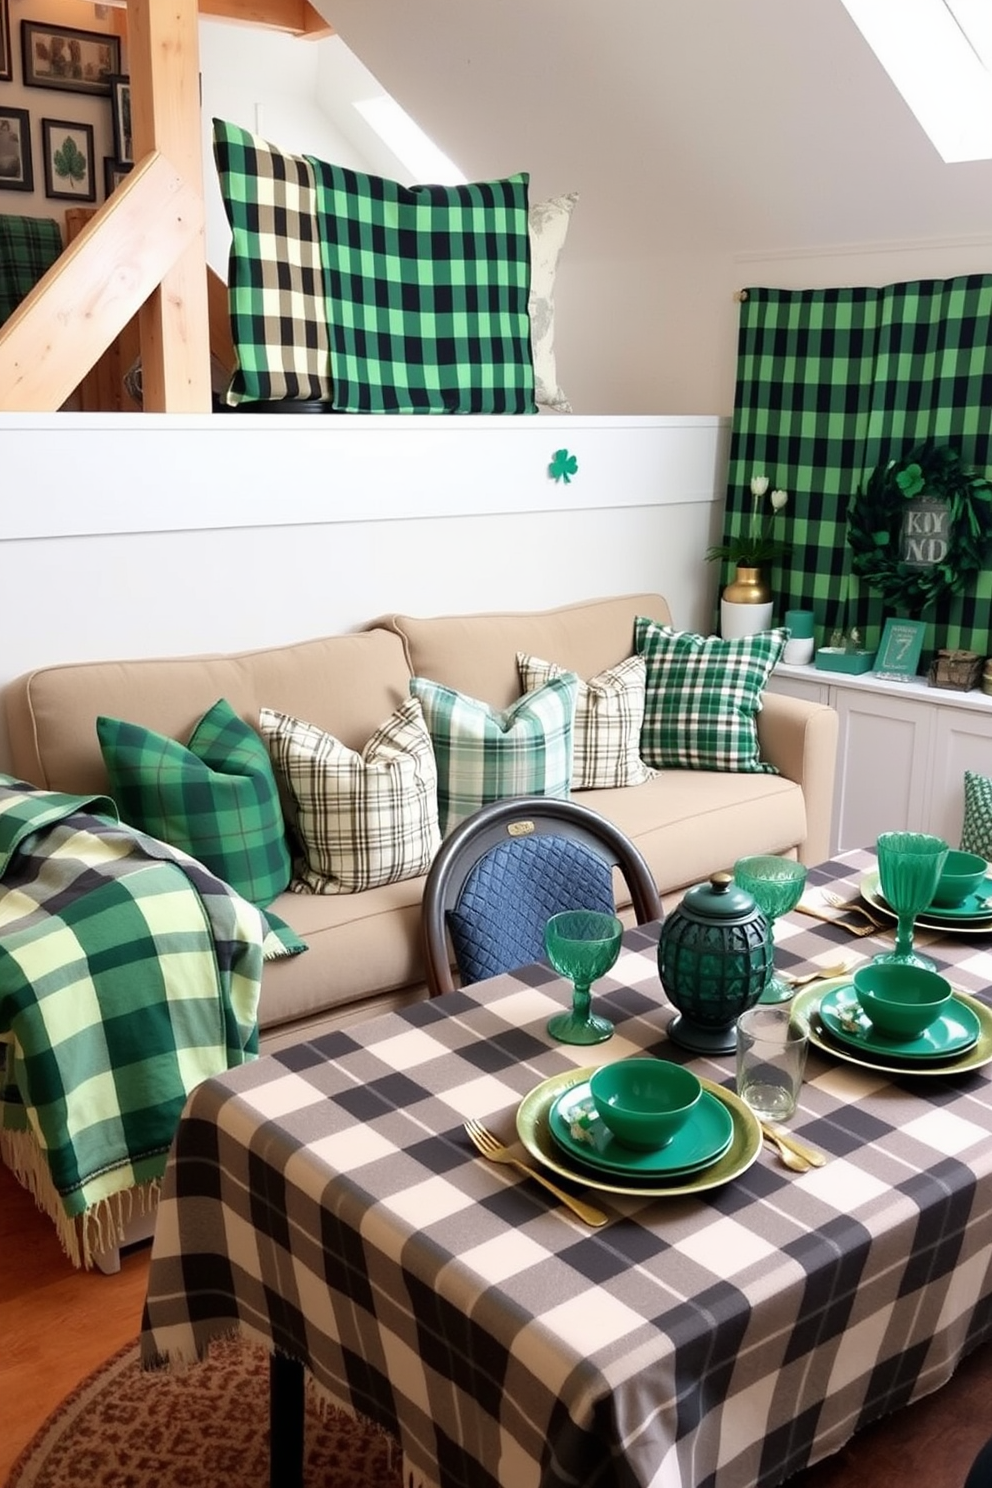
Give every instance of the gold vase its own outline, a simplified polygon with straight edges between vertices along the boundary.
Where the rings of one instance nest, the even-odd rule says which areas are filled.
[[[722,598],[727,602],[737,604],[766,604],[772,601],[772,591],[759,568],[742,565],[737,565],[734,579],[723,589]]]
[[[736,568],[735,578],[723,589],[720,607],[720,631],[723,639],[737,639],[770,629],[772,621],[772,591],[759,568],[739,564]]]

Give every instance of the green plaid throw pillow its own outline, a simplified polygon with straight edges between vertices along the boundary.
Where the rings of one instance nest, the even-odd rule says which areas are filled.
[[[643,656],[632,656],[587,681],[578,679],[574,725],[573,790],[624,787],[643,783],[655,773],[644,764],[639,752],[645,705],[646,665]],[[562,676],[567,669],[524,653],[517,653],[517,662],[522,687],[529,693],[553,678]]]
[[[314,173],[306,157],[289,155],[236,125],[213,119],[213,148],[224,205],[232,233],[229,261],[228,290],[232,335],[239,362],[226,398],[228,402],[293,399],[328,401],[332,394]]]
[[[411,697],[372,735],[360,754],[311,724],[265,707],[260,712],[260,726],[273,760],[295,803],[297,831],[305,854],[292,884],[293,890],[327,894],[353,893],[425,874],[440,843],[437,804],[437,776],[431,741],[419,702]]]
[[[992,861],[992,778],[967,770],[964,775],[964,817],[960,845],[963,850],[974,852]]]
[[[535,388],[528,309],[530,270],[527,175],[456,186],[421,185],[410,187],[307,157],[314,170],[324,269],[334,408],[343,412],[536,413]]]
[[[421,703],[437,761],[439,818],[442,836],[486,804],[499,799],[531,794],[565,798],[569,797],[573,758],[573,728],[578,678],[570,671],[522,697],[501,713],[485,703],[430,680],[414,676],[410,682],[411,692]]]
[[[203,716],[186,745],[143,726],[104,716],[97,718],[97,732],[114,799],[123,822],[190,854],[257,907],[264,909],[290,884],[291,862],[276,779],[263,740],[222,698]]]
[[[635,648],[645,658],[647,670],[646,708],[641,738],[641,756],[651,767],[777,773],[774,766],[761,760],[755,720],[761,706],[761,695],[771,671],[780,658],[790,632],[781,628],[733,640],[678,631],[641,616],[635,618]]]

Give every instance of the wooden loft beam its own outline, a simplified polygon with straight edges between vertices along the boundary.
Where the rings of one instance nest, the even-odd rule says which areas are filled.
[[[278,30],[307,39],[318,39],[334,35],[334,30],[307,0],[198,0],[198,13],[206,17]],[[122,12],[126,10],[128,0],[107,0],[110,6]]]
[[[280,30],[308,39],[319,39],[333,34],[333,29],[307,0],[199,0],[199,13],[203,16]]]

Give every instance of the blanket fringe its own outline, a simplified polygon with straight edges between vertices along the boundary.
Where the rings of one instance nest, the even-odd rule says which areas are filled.
[[[127,1227],[138,1217],[150,1216],[157,1207],[161,1183],[157,1179],[122,1190],[99,1200],[78,1216],[68,1215],[52,1182],[47,1162],[32,1132],[0,1129],[0,1158],[34,1199],[39,1209],[52,1221],[65,1254],[76,1268],[92,1269],[96,1257],[127,1243]]]

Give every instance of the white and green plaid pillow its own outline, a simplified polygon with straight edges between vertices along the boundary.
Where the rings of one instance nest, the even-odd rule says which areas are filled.
[[[578,680],[575,712],[572,790],[604,789],[642,784],[655,773],[644,764],[639,752],[641,730],[645,711],[646,665],[643,656],[631,656],[587,681]],[[553,678],[562,676],[567,670],[557,664],[519,652],[516,657],[522,688],[531,693]]]
[[[411,693],[421,702],[437,760],[439,817],[442,835],[485,805],[496,800],[530,794],[562,798],[569,797],[573,758],[573,727],[578,679],[574,673],[565,673],[534,692],[526,693],[502,713],[485,703],[430,680],[414,676],[410,682]]]
[[[326,894],[353,893],[425,874],[440,844],[437,809],[437,776],[431,742],[419,702],[409,697],[371,737],[360,754],[316,726],[268,708],[260,710],[260,731],[296,808],[296,825],[304,856],[291,886],[294,890]]]
[[[232,235],[229,259],[228,292],[232,336],[239,362],[226,398],[230,404],[263,400],[331,400],[332,387],[314,168],[305,157],[288,154],[236,125],[213,119],[213,147],[222,196]]]
[[[641,738],[641,755],[647,764],[659,768],[683,768],[722,771],[777,773],[774,766],[761,760],[756,725],[763,690],[790,634],[784,627],[733,640],[679,631],[640,615],[635,620],[635,649],[645,658],[647,670],[645,718]]]
[[[960,845],[963,850],[973,852],[992,861],[992,778],[966,769],[964,776],[964,817]]]

